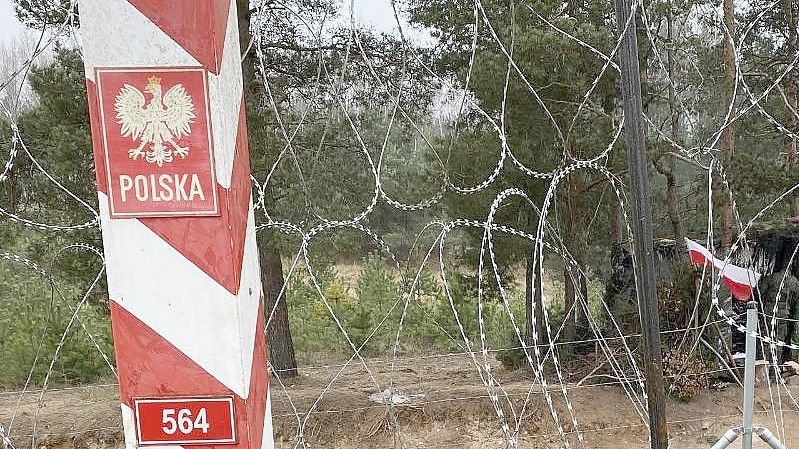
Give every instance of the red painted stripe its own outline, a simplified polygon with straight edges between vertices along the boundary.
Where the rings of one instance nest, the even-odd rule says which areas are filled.
[[[250,424],[249,429],[252,429],[254,433],[248,438],[253,444],[252,449],[261,449],[265,416],[266,402],[268,394],[269,378],[267,368],[267,347],[264,336],[265,325],[263,309],[264,305],[262,296],[258,312],[258,321],[256,327],[256,334],[253,357],[249,397],[247,401],[246,409]]]
[[[142,218],[140,221],[233,294],[237,294],[239,288],[251,193],[250,168],[245,111],[242,101],[239,119],[236,154],[234,160],[230,189],[218,188],[221,216],[211,217]]]
[[[736,282],[725,276],[722,276],[722,282],[728,289],[734,298],[739,301],[747,301],[752,297],[753,291],[752,286]],[[698,251],[690,250],[689,253],[691,259],[694,264],[706,266],[715,269],[713,263],[705,257],[705,255]]]
[[[96,84],[88,79],[86,81],[89,112],[90,116],[92,142],[95,164],[95,172],[98,192],[108,193],[105,165],[104,148],[103,142],[101,118]]]
[[[202,393],[204,395],[226,395],[232,392],[155,331],[112,300],[110,304],[114,342],[117,352],[116,366],[119,373],[121,400],[131,406],[133,397],[190,395]]]
[[[110,304],[115,347],[124,349],[117,357],[116,365],[119,373],[121,402],[132,408],[134,398],[181,396],[234,396],[234,403],[239,444],[227,448],[260,449],[263,429],[268,385],[268,374],[266,368],[266,354],[264,338],[264,323],[262,305],[259,311],[253,357],[250,391],[247,401],[236,395],[170,343],[115,302],[111,300]],[[213,447],[208,445],[191,447]],[[232,356],[231,363],[237,362]]]
[[[171,0],[167,2],[160,0],[128,0],[130,3],[210,71],[218,75],[220,71],[227,29],[229,10],[232,0]]]

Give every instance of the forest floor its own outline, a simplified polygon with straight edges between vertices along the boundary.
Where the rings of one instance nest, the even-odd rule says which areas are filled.
[[[432,448],[501,449],[505,446],[493,406],[469,358],[461,355],[400,360],[392,369],[389,362],[369,360],[370,375],[357,362],[345,369],[319,402],[315,412],[308,418],[304,434],[310,447],[348,449],[400,447],[388,425],[386,408],[370,400],[369,395],[387,388],[391,379],[404,393],[425,395],[409,405],[398,407],[397,419],[404,448]],[[33,424],[37,419],[35,445],[37,449],[98,449],[123,447],[116,385],[109,384],[53,390],[45,395],[37,418],[39,393],[0,392],[0,422],[9,432],[16,449],[30,449]],[[647,430],[620,385],[590,385],[597,382],[608,382],[606,378],[567,384],[568,396],[588,448],[647,448]],[[740,424],[741,389],[731,386],[722,391],[706,390],[688,402],[670,401],[668,407],[669,430],[672,448],[707,449],[728,429]],[[287,393],[303,420],[303,410],[307,410],[340,369],[340,365],[303,368],[301,376],[272,383],[272,405],[277,448],[292,448],[296,442],[298,419],[289,403]],[[522,420],[519,436],[520,448],[558,448],[561,441],[540,390],[536,384]],[[518,414],[533,381],[525,371],[505,371],[496,363],[495,375],[512,399]],[[782,389],[785,441],[790,446],[799,446],[799,410],[790,404]],[[758,424],[777,429],[768,387],[758,389],[755,420]],[[559,387],[550,386],[555,406],[576,447],[580,447]],[[789,387],[795,396],[799,395],[799,387]]]

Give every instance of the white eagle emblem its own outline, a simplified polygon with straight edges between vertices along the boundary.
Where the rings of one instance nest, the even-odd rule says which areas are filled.
[[[122,137],[130,136],[133,141],[140,140],[140,146],[129,150],[129,157],[134,160],[142,156],[150,163],[155,163],[160,167],[173,161],[175,155],[185,158],[189,152],[189,147],[181,147],[176,140],[191,133],[190,125],[195,121],[194,103],[182,84],[176,84],[163,94],[160,77],[150,77],[144,91],[152,95],[152,99],[147,104],[144,94],[134,86],[124,84],[115,99],[114,107],[117,121],[121,126]]]

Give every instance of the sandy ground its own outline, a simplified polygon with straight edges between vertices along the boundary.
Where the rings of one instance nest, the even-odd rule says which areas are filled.
[[[370,375],[358,363],[345,369],[322,398],[304,426],[304,439],[311,447],[349,449],[362,448],[435,448],[500,449],[506,447],[492,404],[469,359],[461,355],[402,361],[392,369],[389,363],[369,360]],[[48,391],[39,410],[39,393],[0,392],[0,423],[8,430],[16,449],[30,448],[32,443],[39,449],[96,448],[123,448],[116,386],[112,384]],[[587,448],[647,448],[647,431],[623,389],[617,385],[591,385],[568,384],[568,394]],[[739,425],[741,391],[731,387],[723,391],[706,391],[689,402],[669,401],[668,414],[671,447],[691,449],[708,448],[729,428]],[[300,421],[341,367],[304,368],[300,377],[272,383],[273,409],[277,448],[292,448],[297,440],[298,419],[290,403],[298,410]],[[521,419],[519,448],[558,448],[563,446],[539,385],[533,385],[533,393]],[[425,396],[412,404],[398,407],[397,418],[402,446],[396,439],[385,407],[369,400],[369,395],[388,387],[392,379],[402,391]],[[496,375],[513,402],[518,415],[533,381],[523,372],[506,372],[497,367]],[[785,441],[789,447],[799,447],[799,409],[792,406],[782,389]],[[780,408],[770,399],[768,387],[758,390],[756,423],[777,430],[773,410]],[[562,395],[557,389],[550,389],[565,430],[576,447],[580,447]],[[799,387],[789,387],[794,395],[799,396]],[[31,438],[36,420],[36,439]],[[738,441],[731,447],[740,447]]]

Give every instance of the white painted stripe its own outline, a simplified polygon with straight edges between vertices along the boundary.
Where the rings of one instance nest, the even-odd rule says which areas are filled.
[[[238,132],[239,116],[243,94],[243,83],[241,69],[241,56],[239,40],[236,6],[234,2],[230,8],[220,73],[217,76],[209,72],[209,101],[213,106],[211,110],[211,120],[213,127],[215,166],[217,174],[217,182],[225,188],[230,187],[236,148],[236,140]]]
[[[137,219],[110,219],[106,194],[99,193],[102,230],[106,258],[110,298],[147,325],[239,396],[246,399],[249,393],[251,371],[259,304],[261,300],[261,285],[255,235],[254,214],[250,206],[239,295],[233,295]]]
[[[236,299],[240,333],[241,347],[241,366],[242,392],[240,396],[245,399],[249,396],[255,342],[255,338],[265,338],[262,331],[258,336],[257,327],[257,320],[261,311],[262,291],[259,255],[257,247],[256,227],[253,207],[251,203],[249,207],[239,293]]]
[[[262,440],[262,449],[274,449],[275,445],[274,443],[273,430],[272,416],[271,403],[271,384],[267,390],[266,406],[265,411],[264,424]]]
[[[756,285],[762,275],[752,270],[747,269],[728,263],[726,263],[722,260],[715,257],[710,251],[700,244],[689,239],[685,238],[686,243],[689,251],[694,251],[700,253],[708,261],[712,264],[714,268],[720,272],[722,276],[727,278],[739,284],[743,284],[752,287]]]
[[[81,34],[90,38],[84,39],[82,48],[87,78],[94,81],[94,67],[200,66],[199,62],[126,0],[79,0],[79,11],[81,18]]]
[[[121,403],[122,420],[123,428],[123,432],[125,443],[125,449],[136,449],[137,445],[136,433],[133,410],[125,404]]]

